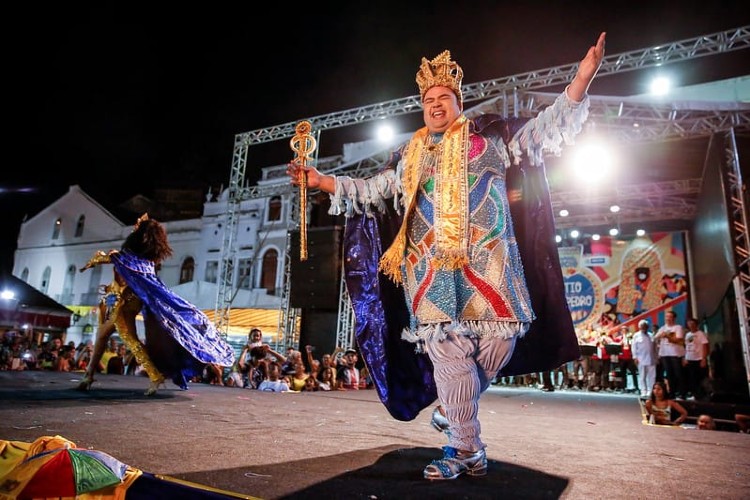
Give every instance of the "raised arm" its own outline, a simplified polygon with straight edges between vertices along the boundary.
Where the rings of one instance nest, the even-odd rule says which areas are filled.
[[[576,74],[573,80],[567,89],[568,97],[575,101],[580,102],[587,93],[589,86],[599,69],[605,53],[605,45],[606,33],[602,32],[599,37],[596,44],[590,47],[585,56],[580,63]]]
[[[97,265],[111,263],[110,257],[115,251],[113,250],[108,253],[101,251],[97,251],[93,257],[79,270],[81,272],[94,267]]]

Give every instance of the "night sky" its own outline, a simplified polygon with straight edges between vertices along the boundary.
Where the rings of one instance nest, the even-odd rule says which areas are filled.
[[[73,4],[13,7],[20,11],[5,18],[5,99],[10,131],[0,185],[0,208],[3,212],[1,266],[10,269],[20,221],[37,213],[77,183],[97,200],[119,203],[139,193],[149,196],[155,187],[228,184],[235,134],[417,94],[415,74],[422,56],[431,58],[447,48],[463,68],[467,84],[578,61],[602,31],[607,31],[607,54],[630,51],[750,24],[750,14],[741,2],[705,2],[698,6],[683,2],[466,2],[347,2],[331,7],[315,1],[300,8],[293,2],[244,2],[240,6],[174,4],[171,9],[153,2],[101,3],[88,7]],[[292,157],[286,140],[249,148],[248,174],[251,181],[257,178],[260,167],[287,162]],[[322,133],[321,155],[340,154],[342,141],[370,139],[373,124]],[[590,93],[606,93],[606,86],[595,81]]]

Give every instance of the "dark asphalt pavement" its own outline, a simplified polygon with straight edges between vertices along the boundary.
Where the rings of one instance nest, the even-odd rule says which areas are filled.
[[[170,384],[151,399],[142,395],[148,380],[140,377],[101,375],[89,393],[74,391],[80,373],[0,372],[0,439],[30,442],[43,435],[60,435],[83,447],[101,450],[134,467],[242,495],[265,499],[297,499],[310,498],[375,499],[608,498],[701,498],[750,499],[750,435],[733,432],[657,427],[642,424],[637,396],[560,391],[548,393],[526,388],[491,388],[481,398],[480,415],[490,468],[486,477],[431,482],[422,478],[422,468],[440,455],[445,439],[429,425],[431,407],[409,423],[392,419],[373,391],[294,393],[280,394],[196,384],[184,392]]]

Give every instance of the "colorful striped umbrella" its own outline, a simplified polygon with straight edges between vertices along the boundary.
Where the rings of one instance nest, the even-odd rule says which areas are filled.
[[[66,447],[45,451],[28,458],[14,468],[4,479],[3,483],[7,485],[15,485],[16,499],[47,497],[72,497],[79,494],[90,492],[120,484],[129,466],[103,452],[66,446]]]

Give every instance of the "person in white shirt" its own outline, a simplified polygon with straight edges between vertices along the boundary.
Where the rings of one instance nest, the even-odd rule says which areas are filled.
[[[683,362],[687,383],[687,396],[690,400],[694,398],[700,393],[701,387],[701,383],[707,375],[707,361],[709,353],[709,341],[707,335],[698,328],[698,321],[694,318],[688,318],[687,323],[688,331],[685,336],[685,356]]]
[[[668,397],[674,399],[684,398],[685,390],[684,376],[682,363],[685,353],[685,335],[683,327],[676,323],[677,315],[674,311],[670,310],[665,312],[665,324],[658,331],[654,337],[658,344],[658,354],[668,382],[669,392]]]
[[[641,397],[650,397],[650,392],[656,380],[656,363],[657,359],[655,343],[649,331],[649,324],[647,320],[641,320],[638,324],[639,331],[634,334],[631,345],[632,355],[638,369],[638,385],[641,391]]]
[[[268,378],[262,381],[258,388],[259,391],[281,392],[289,392],[289,385],[280,379],[280,366],[277,362],[273,361],[268,364]]]

